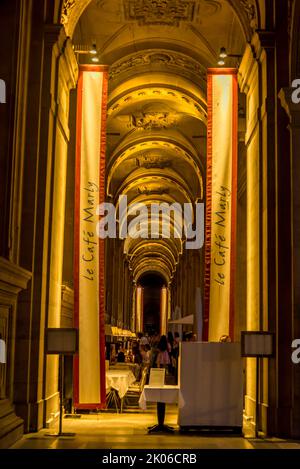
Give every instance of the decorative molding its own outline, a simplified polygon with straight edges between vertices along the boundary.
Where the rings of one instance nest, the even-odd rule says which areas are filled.
[[[127,72],[131,70],[135,72],[137,67],[148,66],[155,66],[159,68],[164,67],[172,69],[177,69],[181,75],[183,70],[186,74],[194,74],[199,81],[199,78],[206,80],[206,69],[198,62],[192,58],[183,54],[173,52],[166,50],[157,50],[153,49],[153,50],[142,51],[127,58],[118,61],[109,68],[109,76],[110,80],[116,79],[119,75]]]
[[[155,129],[166,129],[173,126],[177,124],[178,120],[178,113],[162,112],[147,112],[145,113],[135,114],[131,116],[131,120],[132,126],[138,129],[148,130]]]
[[[169,168],[172,166],[172,162],[168,159],[161,157],[158,153],[149,152],[144,154],[143,154],[137,158],[136,159],[136,163],[137,167],[141,168],[150,169],[162,169]]]
[[[240,3],[244,10],[247,15],[250,25],[253,29],[256,27],[257,27],[257,15],[255,5],[249,0],[240,0]]]
[[[201,18],[204,17],[209,17],[213,16],[219,12],[222,8],[222,6],[220,2],[215,0],[205,0],[201,2],[200,1],[199,10],[199,15]]]
[[[10,344],[11,330],[11,323],[10,318],[11,310],[11,306],[5,305],[0,304],[0,339],[2,339],[6,345]],[[6,398],[7,382],[7,363],[1,362],[0,367],[0,400]],[[7,356],[7,349],[6,354]]]
[[[23,436],[24,430],[24,423],[22,419],[15,414],[14,407],[11,402],[7,399],[0,399],[0,449],[6,449],[10,447],[18,440]]]
[[[0,257],[0,289],[11,294],[16,294],[23,290],[27,288],[27,284],[30,279],[32,275],[30,272],[2,257]]]
[[[107,114],[109,118],[113,115],[120,112],[125,106],[131,103],[136,102],[147,99],[169,99],[176,100],[178,104],[180,103],[184,104],[185,108],[188,106],[189,108],[189,112],[196,117],[201,119],[204,122],[206,122],[206,112],[201,105],[202,103],[198,102],[193,98],[182,91],[173,88],[150,86],[146,88],[135,90],[117,99],[110,103],[108,109]]]
[[[73,323],[74,303],[74,290],[66,285],[62,285],[61,292],[61,327],[72,327]]]
[[[300,108],[299,104],[293,103],[292,98],[292,94],[294,90],[295,89],[289,88],[282,88],[278,94],[279,99],[281,103],[281,105],[286,112],[289,118],[291,125],[299,128],[300,126]]]
[[[61,288],[61,293],[62,303],[67,307],[73,308],[74,304],[74,290],[68,286],[64,284],[63,284]]]
[[[172,26],[179,26],[181,21],[190,22],[194,20],[196,0],[124,0],[125,19],[128,21],[138,21],[139,26],[162,24]]]
[[[292,28],[293,10],[293,0],[288,0],[288,33],[289,41],[291,41]]]
[[[76,0],[64,0],[64,2],[62,8],[61,19],[61,23],[64,25],[66,25],[69,21],[70,14],[72,10],[75,6],[76,2]]]
[[[154,195],[160,195],[169,194],[169,189],[161,187],[156,189],[147,189],[147,187],[145,186],[141,188],[138,188],[137,191],[140,196],[141,195],[145,195],[149,196]]]

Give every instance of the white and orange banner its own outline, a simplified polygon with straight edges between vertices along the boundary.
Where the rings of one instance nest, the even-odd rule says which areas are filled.
[[[236,250],[236,217],[237,175],[238,97],[237,74],[236,69],[208,69],[208,119],[207,142],[207,172],[206,195],[206,228],[205,251],[205,299],[204,322],[204,340],[219,341],[222,336],[228,336],[234,341],[234,301]]]
[[[168,313],[167,309],[168,295],[168,291],[167,289],[164,285],[161,289],[160,294],[160,334],[163,335],[167,335],[167,323],[168,319],[167,314]]]
[[[144,315],[143,311],[144,305],[144,299],[143,288],[139,285],[136,289],[136,312],[135,331],[138,332],[142,332],[143,330],[143,323]]]
[[[106,120],[108,71],[106,66],[81,66],[78,85],[77,110],[76,174],[75,191],[75,252],[74,263],[75,325],[79,330],[79,354],[75,357],[74,370],[74,408],[98,408],[105,405],[105,343],[104,320],[104,240],[98,237],[96,227],[99,220],[96,215],[97,206],[105,201],[105,166]]]

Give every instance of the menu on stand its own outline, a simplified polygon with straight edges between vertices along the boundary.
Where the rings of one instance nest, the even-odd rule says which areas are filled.
[[[163,368],[151,368],[150,371],[149,386],[154,387],[163,387],[165,383],[165,369]]]

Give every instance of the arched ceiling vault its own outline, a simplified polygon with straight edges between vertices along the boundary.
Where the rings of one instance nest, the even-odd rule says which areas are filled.
[[[143,262],[138,265],[133,271],[133,278],[134,278],[136,282],[144,273],[157,272],[161,273],[168,283],[170,283],[173,277],[173,274],[163,261],[159,260],[155,263],[150,259],[144,258],[143,257]]]
[[[204,193],[206,142],[206,68],[216,65],[220,47],[226,47],[230,53],[241,54],[256,27],[262,27],[263,15],[257,6],[263,2],[256,0],[63,0],[62,21],[77,50],[87,50],[95,43],[100,61],[109,65],[109,87],[107,133],[107,197],[117,205],[120,194],[127,195],[129,207],[137,203],[144,203],[148,208],[153,203],[193,203],[203,200]],[[124,251],[129,261],[129,267],[135,282],[147,271],[159,273],[169,283],[172,279],[184,247],[184,240],[173,236],[169,239],[135,239],[127,237],[124,241]],[[85,62],[91,59],[88,55],[77,55]],[[228,66],[235,66],[233,59],[228,59]],[[173,220],[172,225],[175,231],[179,228]],[[160,227],[165,219],[161,218],[159,222]],[[143,229],[147,231],[147,221]]]
[[[252,32],[256,28],[263,29],[265,25],[265,14],[263,2],[260,0],[226,0],[232,10],[235,14],[246,40],[250,40]],[[68,36],[73,37],[75,29],[82,15],[87,8],[95,0],[61,0],[61,22],[65,27]],[[218,12],[220,6],[222,7],[224,1],[216,1],[211,0],[199,2],[197,0],[193,2],[189,2],[197,5],[197,3],[207,3],[206,15],[212,15],[214,11]],[[120,11],[122,7],[121,1],[118,1],[119,5],[118,15],[122,14]],[[106,3],[102,0],[98,0],[97,2],[100,6]],[[124,0],[123,5],[130,4],[129,0]],[[143,1],[136,1],[131,3],[141,4]],[[113,0],[108,0],[109,3],[113,3]],[[204,11],[199,8],[200,14]]]

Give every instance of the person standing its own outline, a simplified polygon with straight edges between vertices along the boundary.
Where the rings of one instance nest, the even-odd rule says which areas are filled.
[[[162,335],[158,344],[158,352],[156,360],[157,367],[162,368],[167,368],[170,363],[170,356],[169,354],[171,350],[170,344],[169,344],[165,335]]]
[[[169,331],[167,335],[168,348],[169,352],[170,363],[168,366],[168,370],[170,374],[173,374],[174,370],[174,364],[172,359],[173,353],[174,339],[173,335],[171,331]]]

